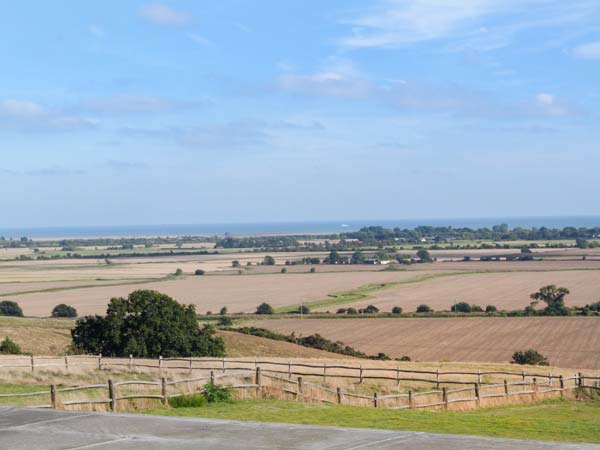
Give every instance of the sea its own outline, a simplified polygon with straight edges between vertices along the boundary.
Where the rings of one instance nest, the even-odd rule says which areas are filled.
[[[562,228],[567,226],[580,227],[600,227],[600,216],[558,216],[554,217],[511,217],[411,219],[380,219],[282,222],[226,223],[143,225],[85,226],[22,227],[4,228],[0,227],[0,236],[7,238],[78,238],[101,237],[121,237],[215,235],[229,234],[234,235],[290,234],[337,233],[347,231],[354,231],[366,226],[382,226],[388,228],[396,227],[410,229],[423,225],[479,228],[502,224],[506,224],[511,228],[522,227],[526,228],[537,227]]]

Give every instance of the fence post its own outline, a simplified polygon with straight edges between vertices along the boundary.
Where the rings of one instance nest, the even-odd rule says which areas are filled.
[[[290,380],[292,375],[291,372],[291,361],[288,361],[288,377]]]
[[[343,395],[341,387],[337,387],[336,393],[337,395],[337,403],[340,404],[342,403],[342,399]]]
[[[164,376],[161,379],[161,387],[162,403],[165,407],[168,403],[167,388],[167,380]]]
[[[400,382],[400,369],[398,366],[396,369],[396,378],[397,386],[399,386]]]
[[[474,388],[475,392],[476,402],[477,408],[480,408],[481,402],[480,395],[479,384],[477,383],[475,383]]]
[[[444,404],[444,409],[447,410],[448,408],[448,400],[447,389],[446,387],[442,387],[442,400]]]
[[[533,377],[533,381],[532,385],[533,389],[533,399],[536,400],[537,400],[537,392],[538,388],[537,383],[537,378],[535,377]]]
[[[507,380],[504,380],[504,390],[505,396],[508,396],[509,395],[509,391],[508,384]]]
[[[363,370],[362,365],[360,365],[359,370],[359,384],[362,384],[363,382]]]
[[[582,388],[583,386],[584,388],[584,378],[582,373],[580,371],[578,374],[578,387]]]
[[[412,390],[409,390],[408,393],[408,405],[409,409],[412,409],[413,407],[413,399]]]
[[[55,409],[57,408],[56,389],[55,385],[53,384],[50,385],[50,390],[51,406],[54,410]]]
[[[439,369],[436,369],[436,389],[439,389],[440,386],[438,385],[440,384],[439,381]]]
[[[133,356],[131,353],[129,356],[129,370],[132,371],[133,369]]]
[[[31,364],[31,369],[33,373],[35,367],[34,364],[34,357],[32,354],[30,358]]]
[[[560,389],[560,394],[562,398],[564,395],[564,379],[562,373],[559,377]]]
[[[190,357],[189,362],[189,373],[192,374],[193,370],[193,359],[194,358]]]
[[[162,372],[162,356],[159,355],[158,360],[158,364],[159,374],[163,373]]]
[[[69,370],[68,358],[68,355],[65,355],[64,360],[66,372],[67,371]]]
[[[379,404],[378,398],[378,394],[376,391],[373,395],[373,399],[374,407],[377,408],[378,408]]]
[[[298,391],[297,400],[301,400],[300,399],[303,394],[303,379],[300,375],[298,378]]]
[[[477,374],[478,384],[481,384],[482,382],[481,375],[481,371],[482,370],[478,369]]]
[[[526,380],[526,373],[524,369],[522,372],[522,381],[525,382]]]
[[[553,383],[553,378],[551,373],[549,373],[548,378],[548,384],[550,388],[552,387]]]
[[[210,385],[214,387],[215,381],[214,371],[210,371]]]
[[[326,384],[327,380],[327,365],[328,364],[324,363],[323,370],[323,384]]]
[[[222,372],[225,373],[226,371],[226,359],[227,358],[223,357],[222,362]]]
[[[110,409],[112,412],[116,412],[117,407],[116,400],[116,391],[115,386],[112,379],[108,379],[108,386],[110,402]]]
[[[260,395],[261,389],[261,368],[259,367],[256,368],[255,384],[257,385],[256,389],[256,393],[257,397]]]
[[[98,370],[101,370],[101,362],[102,354],[99,354],[98,357],[98,367],[97,365]]]

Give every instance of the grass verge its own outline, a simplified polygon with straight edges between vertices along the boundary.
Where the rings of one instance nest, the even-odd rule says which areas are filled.
[[[538,440],[572,442],[600,443],[600,400],[581,402],[562,400],[552,400],[537,404],[484,409],[470,412],[403,411],[386,409],[372,409],[361,407],[301,403],[270,400],[247,400],[228,403],[218,403],[196,408],[160,409],[145,412],[149,414],[265,422],[276,422],[360,428],[371,428],[395,430],[404,430]]]

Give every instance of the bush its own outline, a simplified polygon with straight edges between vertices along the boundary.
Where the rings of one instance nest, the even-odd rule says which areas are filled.
[[[310,313],[310,309],[309,307],[305,305],[301,305],[294,313],[301,314],[308,314]]]
[[[316,272],[316,268],[315,267],[311,267],[309,271],[310,273],[314,273]]]
[[[65,317],[72,318],[77,317],[77,311],[74,307],[64,304],[60,304],[55,306],[51,313],[52,317]]]
[[[0,354],[5,354],[18,355],[22,354],[21,348],[20,348],[18,344],[17,344],[8,337],[6,337],[0,344]]]
[[[374,314],[379,312],[379,308],[378,308],[373,305],[368,305],[367,307],[363,309],[359,309],[359,311],[358,312],[362,314]]]
[[[8,316],[23,317],[23,312],[17,302],[5,300],[0,302],[0,316]]]
[[[425,263],[429,263],[433,262],[433,260],[428,250],[424,249],[419,249],[417,252],[417,258],[418,256],[420,262]]]
[[[549,364],[547,358],[535,350],[531,349],[523,351],[518,351],[513,354],[511,363],[523,365],[535,365],[548,366]]]
[[[485,312],[488,313],[493,313],[497,312],[497,308],[493,305],[487,305],[485,309]]]
[[[270,315],[274,313],[272,306],[267,303],[263,303],[258,306],[256,310],[256,314],[261,315]]]
[[[356,308],[351,307],[347,309],[347,314],[352,315],[354,315],[358,314],[358,310],[357,312]]]
[[[391,309],[392,314],[401,314],[403,310],[401,307],[397,306],[396,306]]]
[[[183,275],[183,270],[181,268],[177,268],[174,274],[175,276],[179,276]]]
[[[268,255],[263,259],[263,265],[275,265],[275,260],[272,256]]]
[[[201,329],[197,320],[195,307],[191,305],[183,305],[166,295],[152,290],[138,290],[133,292],[126,298],[114,298],[110,300],[105,316],[88,316],[77,320],[75,328],[71,331],[74,347],[83,352],[117,357],[131,355],[138,357],[155,358],[159,356],[168,357],[191,356],[225,356],[224,340],[215,335],[215,329],[207,324]]]
[[[196,276],[200,276],[205,275],[205,271],[201,269],[196,269],[198,270],[194,270],[196,271],[194,272]]]
[[[410,357],[405,355],[400,358],[397,359],[400,361],[411,361],[411,358]]]
[[[339,308],[336,312],[336,314],[345,314],[347,313],[347,309],[345,308]]]
[[[226,306],[222,307],[219,313],[221,315],[226,315],[228,312],[228,310]]]
[[[235,268],[239,268],[240,266],[240,262],[237,260],[233,260],[232,263],[232,267]]]
[[[203,394],[192,394],[190,395],[185,395],[177,397],[170,398],[168,401],[170,406],[174,408],[180,408],[201,407],[205,406],[208,402],[206,398]]]
[[[460,302],[453,305],[452,304],[451,311],[454,312],[464,313],[468,313],[472,312],[472,306],[465,302]]]
[[[428,313],[433,312],[433,309],[427,305],[425,304],[421,304],[416,308],[416,312],[419,313]]]
[[[218,320],[217,325],[221,327],[228,327],[233,325],[233,322],[231,318],[224,316]]]
[[[474,304],[472,305],[471,306],[471,312],[475,313],[476,312],[483,312],[483,308],[481,306]]]
[[[285,267],[281,269],[280,273],[287,273],[287,269]]]
[[[204,397],[208,403],[227,402],[231,401],[232,396],[232,392],[231,388],[223,386],[210,384],[206,384],[204,387]]]

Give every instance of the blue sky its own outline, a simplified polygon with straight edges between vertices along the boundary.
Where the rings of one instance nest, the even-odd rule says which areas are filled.
[[[220,1],[216,2],[72,1],[43,2],[25,0],[5,3],[0,18],[0,189],[2,193],[1,226],[38,226],[231,222],[600,214],[600,129],[600,2],[593,0],[436,0]]]

